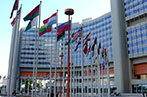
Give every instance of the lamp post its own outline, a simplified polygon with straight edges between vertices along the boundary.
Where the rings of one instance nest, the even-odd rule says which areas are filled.
[[[60,72],[60,97],[62,97],[62,59],[64,55],[62,54],[60,55],[61,59]]]
[[[68,45],[68,56],[67,63],[68,61],[67,66],[67,76],[68,74],[67,79],[67,97],[70,97],[70,45]],[[70,15],[73,15],[74,14],[74,10],[70,8],[66,8],[68,9],[65,9],[65,14],[68,15],[68,20],[70,20]],[[70,30],[68,30],[68,42],[70,39]]]

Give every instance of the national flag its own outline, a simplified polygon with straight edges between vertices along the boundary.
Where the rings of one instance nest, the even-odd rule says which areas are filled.
[[[91,50],[92,48],[92,58],[94,55],[94,50],[95,46],[97,43],[97,37],[96,37],[93,44]]]
[[[15,17],[11,23],[12,27],[15,23],[16,21],[16,19],[20,19],[21,7],[20,8],[17,12],[17,16]]]
[[[87,54],[91,51],[91,44],[88,49]]]
[[[43,21],[44,25],[40,28],[40,31],[39,36],[40,36],[48,32],[52,31],[52,25],[55,24],[56,24],[57,20],[57,13],[55,13],[48,18]]]
[[[61,32],[62,34],[64,30],[65,31],[70,30],[71,26],[71,20],[70,20],[67,22],[63,23],[58,26],[57,32],[58,32],[57,36],[61,34]]]
[[[102,56],[103,60],[105,55],[104,54],[104,47],[102,50]]]
[[[107,58],[107,52],[106,47],[104,50],[105,58]]]
[[[16,16],[11,23],[11,24],[13,27],[16,21]]]
[[[88,39],[91,33],[90,31],[88,34],[83,41],[83,42]]]
[[[32,28],[32,26],[36,26],[37,25],[36,22],[38,18],[36,17],[39,15],[40,5],[41,4],[38,5],[28,14],[23,18],[24,20],[25,21],[30,20],[25,30],[26,31]]]
[[[104,70],[105,68],[105,62],[104,60],[102,64],[103,68]]]
[[[18,8],[18,4],[19,0],[15,0],[12,11],[11,10],[10,20],[13,16],[14,9],[15,10],[19,9]]]
[[[81,38],[80,38],[78,43],[74,51],[77,51],[78,47],[81,43]]]
[[[68,42],[65,43],[65,45],[70,45],[73,41],[72,39],[71,41],[71,37],[68,41]]]
[[[84,54],[87,54],[88,49],[86,48],[88,48],[88,44],[86,44],[83,50]]]
[[[73,33],[71,38],[70,39],[65,45],[70,45],[72,43],[77,41],[79,37],[81,38],[83,34],[82,35],[83,28],[81,27],[77,32]]]
[[[78,31],[72,34],[72,37],[74,42],[77,41],[78,37],[82,37],[83,33],[82,35],[83,28],[81,27]]]
[[[83,45],[83,47],[86,45],[88,45],[88,41],[92,40],[89,38],[88,38]]]
[[[96,37],[92,46],[92,51],[94,51],[95,46],[97,43],[97,37]]]
[[[25,20],[23,21],[31,20],[31,21],[36,17],[39,15],[40,5],[41,4],[38,5],[29,13],[23,18]]]
[[[49,18],[48,18],[43,21],[43,22],[46,27],[51,25],[56,24],[57,20],[57,13],[52,14]]]
[[[39,36],[41,36],[46,33],[52,31],[52,25],[48,26],[48,27],[47,29],[45,25],[43,25],[42,27],[41,25],[39,32]]]
[[[30,20],[25,30],[26,31],[32,28],[32,27],[37,25],[36,22],[37,24],[38,17],[37,17],[32,20]]]
[[[95,64],[95,69],[97,66],[97,61]]]
[[[57,41],[58,41],[64,38],[65,36],[65,31],[58,33],[57,36]]]
[[[98,56],[100,53],[101,43],[100,41],[97,51]]]
[[[85,43],[83,45],[84,49],[83,50],[84,54],[87,54],[88,52],[88,41],[92,40],[90,38],[86,36],[88,38],[85,38]]]
[[[92,53],[92,57],[93,57],[95,52],[94,51],[90,52]]]

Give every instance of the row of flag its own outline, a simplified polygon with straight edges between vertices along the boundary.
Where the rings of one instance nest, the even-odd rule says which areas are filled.
[[[97,37],[95,37],[93,45],[89,45],[88,47],[88,45],[91,40],[91,32],[89,32],[83,40],[83,42],[81,39],[83,35],[83,27],[80,27],[80,29],[72,34],[70,40],[66,43],[65,44],[65,45],[69,45],[74,42],[78,41],[78,42],[74,51],[78,51],[77,50],[79,46],[79,44],[80,46],[82,41],[83,43],[83,51],[85,55],[88,55],[91,50],[92,56],[93,58],[95,51],[94,53],[95,49],[94,51],[96,44],[97,46]],[[41,36],[48,32],[52,31],[52,26],[53,24],[57,24],[57,12],[51,15],[51,16],[44,20],[43,19],[43,23],[44,25],[40,27],[39,34],[39,36]],[[25,30],[26,31],[32,28],[32,26],[35,26],[36,24],[37,18],[35,17],[39,16],[40,8],[40,4],[38,5],[23,18],[24,21],[29,21],[29,22]],[[58,33],[57,34],[57,41],[58,41],[64,38],[65,36],[65,31],[67,31],[71,29],[71,20],[70,20],[66,22],[61,24],[60,25],[56,27]],[[19,0],[15,0],[15,1],[11,14],[10,18],[14,17],[13,16],[13,12],[18,9],[18,6]],[[15,18],[13,20],[11,24],[12,24],[12,27],[15,23],[16,19],[19,19],[20,18],[21,8],[20,6],[20,8],[17,12],[17,14]],[[97,50],[97,54],[98,56],[100,51],[101,46],[101,42],[100,42],[98,47]]]
[[[40,27],[39,34],[39,36],[41,36],[46,33],[52,31],[52,26],[53,24],[57,24],[57,12],[53,14],[48,18],[43,21],[43,23],[44,25]],[[32,28],[32,26],[36,26],[37,16],[39,16],[40,8],[40,4],[38,5],[29,13],[22,19],[25,21],[29,21],[29,22],[25,30],[26,31]],[[57,30],[58,33],[57,34],[57,41],[61,40],[65,35],[65,31],[70,30],[71,26],[71,20],[68,20],[70,21],[60,24],[57,28],[56,26]],[[10,18],[14,17],[13,16],[13,12],[18,9],[18,2],[20,0],[15,0],[15,1],[11,14]],[[20,11],[19,9],[17,13],[18,14],[13,20],[11,23],[12,27],[15,23],[16,21],[16,17],[17,19],[20,13],[21,9],[20,7]]]

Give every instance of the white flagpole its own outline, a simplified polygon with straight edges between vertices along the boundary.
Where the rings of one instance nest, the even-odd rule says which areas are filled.
[[[57,37],[58,31],[57,33],[58,27],[58,10],[57,10],[56,23],[56,46],[55,44],[56,48],[56,58],[52,60],[54,60],[53,63],[57,57],[57,61],[56,59],[57,62],[55,64],[55,70],[54,83],[54,97],[56,97],[57,92],[56,87],[57,89],[57,80],[56,82],[57,78],[56,80],[57,74],[57,67],[59,63],[58,57],[59,58],[58,54],[57,45]]]
[[[39,28],[36,29],[38,29],[37,38],[37,50],[36,61],[35,74],[35,97],[37,96],[36,85],[37,87],[37,79],[38,65],[38,56],[39,42],[39,31],[40,25],[41,11],[41,5],[42,1],[40,1],[39,14]]]
[[[93,97],[93,69],[92,56],[92,49],[91,51],[91,55],[90,53],[91,59],[91,96]],[[91,43],[91,41],[92,37],[90,40],[90,45]],[[90,36],[91,38],[91,33]]]
[[[104,78],[103,65],[103,60],[102,58],[101,70],[102,74],[101,78],[102,76],[102,97],[104,97],[104,81],[103,83]]]
[[[49,96],[50,97],[51,97],[51,93],[52,85],[52,45],[50,45],[50,80],[49,85],[50,83],[49,87],[50,85]],[[52,44],[52,38],[51,36],[50,44]],[[51,31],[51,35],[52,37],[52,33]]]
[[[35,72],[36,60],[36,49],[37,41],[36,43],[37,39],[37,26],[36,24],[36,28],[35,31],[36,29],[35,38],[35,47],[34,56],[33,69],[33,75],[32,79],[33,81],[32,93],[32,97],[34,97],[34,91],[35,81],[34,83],[35,79],[34,76],[35,78]],[[37,20],[36,23],[37,25]]]
[[[84,97],[84,87],[83,89],[84,85],[84,60],[83,47],[83,35],[81,37],[81,58],[82,62],[81,60],[81,65],[82,69],[81,67],[82,71],[81,69],[82,75],[82,87],[81,85],[82,91],[82,97]],[[82,29],[80,28],[82,31],[83,34],[83,24],[82,25]]]
[[[107,83],[108,93],[108,97],[110,97],[110,79],[109,76],[110,78],[109,74],[110,76],[109,71],[109,64],[108,55],[108,51],[107,53]]]
[[[75,81],[75,75],[76,77],[75,72],[75,64],[73,64],[73,97],[75,97],[75,91],[76,93],[75,88],[76,87],[75,84],[76,86]],[[76,57],[76,53],[75,52],[73,58],[74,62],[76,62],[76,58],[74,57]]]
[[[100,72],[100,65],[99,54],[98,57],[98,97],[101,97],[101,84],[100,75],[101,77]]]
[[[87,97],[89,97],[89,57],[87,55]],[[90,45],[91,47],[91,44]]]
[[[13,80],[16,74],[14,73],[16,73],[14,69],[13,71],[13,67],[15,70],[15,64],[18,64],[16,63],[18,55],[15,54],[18,52],[16,52],[18,49],[17,45],[18,43],[18,39],[19,25],[20,20],[19,18],[19,22],[17,16],[19,5],[19,0],[18,1],[18,6],[16,16],[16,21],[13,28],[12,35],[11,45],[12,51],[10,51],[9,67],[8,78],[8,84],[7,91],[8,89],[7,94],[8,96],[12,95],[13,90],[12,92],[13,88],[14,90],[14,84],[15,80]],[[16,57],[13,57],[14,54]]]
[[[62,82],[62,97],[65,97],[64,91],[65,83],[65,77],[66,79],[65,72],[65,38],[63,38],[63,55],[64,53],[63,62],[63,72],[62,79],[63,77]]]
[[[29,78],[26,80],[28,80],[28,84],[27,93],[29,96]]]

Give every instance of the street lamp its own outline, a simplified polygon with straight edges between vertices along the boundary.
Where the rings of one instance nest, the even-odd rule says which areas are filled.
[[[68,73],[67,80],[67,97],[70,97],[69,93],[70,95],[70,45],[68,45],[68,56],[67,63],[68,61],[67,66],[67,75]],[[70,20],[70,15],[73,15],[74,14],[74,10],[70,8],[66,8],[68,9],[65,9],[65,14],[68,15],[68,20]],[[68,42],[70,39],[70,30],[68,30]]]

